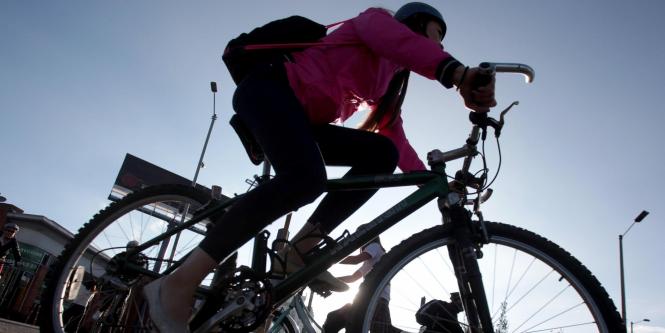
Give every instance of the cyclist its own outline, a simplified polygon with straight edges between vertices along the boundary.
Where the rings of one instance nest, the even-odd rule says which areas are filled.
[[[162,332],[186,332],[190,308],[195,290],[204,277],[223,260],[267,225],[281,216],[313,201],[325,190],[326,165],[352,166],[347,175],[392,173],[397,165],[403,172],[426,169],[404,135],[400,113],[410,71],[440,82],[447,88],[457,87],[467,107],[482,112],[495,105],[493,80],[482,88],[472,85],[480,70],[466,67],[444,50],[441,43],[447,29],[442,16],[434,7],[421,3],[408,3],[393,15],[385,9],[371,8],[346,22],[322,39],[329,45],[314,46],[292,54],[293,61],[268,63],[257,67],[238,85],[233,98],[233,108],[258,142],[275,169],[276,176],[243,196],[218,220],[211,231],[180,267],[171,274],[149,284],[145,289],[153,321]],[[327,234],[350,215],[374,194],[375,190],[328,193],[303,228],[296,235],[298,252],[305,253],[321,240],[313,237],[302,238],[311,234]],[[348,119],[359,107],[366,105],[372,109],[361,129],[352,129],[329,124],[336,121]],[[327,282],[332,290],[344,290],[347,286],[327,273],[318,278]]]

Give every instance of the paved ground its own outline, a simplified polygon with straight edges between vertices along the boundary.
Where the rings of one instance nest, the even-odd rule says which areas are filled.
[[[0,318],[0,333],[35,333],[39,332],[39,328],[36,326],[29,325],[22,323],[11,321],[6,319]]]

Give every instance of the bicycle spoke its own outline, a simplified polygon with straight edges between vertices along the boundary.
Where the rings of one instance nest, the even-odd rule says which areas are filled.
[[[452,265],[447,257],[447,253],[446,252],[446,257],[441,253],[441,249],[436,249],[436,254],[437,252],[439,259],[440,257],[440,262],[444,263],[444,265],[448,268],[448,272],[453,275],[455,274]]]
[[[552,332],[558,330],[562,330],[567,328],[571,328],[585,326],[595,325],[597,323],[593,322],[586,322],[584,323],[574,324],[562,326],[552,327],[535,331],[525,331],[525,333],[547,332]]]
[[[558,249],[545,240],[530,232],[508,226],[490,223],[491,227],[501,232],[501,236],[492,236],[488,245],[481,247],[484,255],[478,262],[488,300],[486,305],[473,299],[467,305],[475,305],[480,312],[486,306],[491,315],[490,319],[496,332],[522,332],[545,331],[543,327],[554,328],[566,328],[566,332],[608,332],[608,324],[597,320],[606,314],[616,321],[611,307],[606,313],[600,313],[598,304],[589,296],[591,292],[578,279],[592,279],[592,274],[576,276],[567,267],[554,259],[542,247],[548,251]],[[367,312],[356,313],[356,322],[363,333],[371,323],[369,317],[381,296],[375,290],[390,284],[392,296],[388,304],[392,325],[403,330],[420,331],[425,324],[445,327],[454,323],[458,330],[468,328],[468,322],[480,322],[467,317],[472,315],[452,302],[451,296],[459,287],[456,277],[447,267],[453,267],[448,255],[448,246],[457,243],[442,231],[432,232],[425,230],[391,250],[366,278],[357,298],[363,300],[359,308],[367,307]],[[424,294],[430,302],[427,308],[413,307]],[[564,251],[553,252],[558,260],[569,260],[571,256]],[[512,240],[513,235],[527,242]],[[436,327],[427,326],[427,330],[436,331]],[[460,277],[471,272],[462,271]]]
[[[548,276],[554,272],[553,270],[543,277],[538,281],[526,292],[513,303],[512,303],[511,307],[507,309],[507,312],[509,312],[516,306],[521,304],[519,303],[523,300],[540,285],[546,280]]]
[[[131,256],[126,256],[131,242],[137,241],[139,246],[160,236],[169,229],[168,225],[179,225],[193,217],[194,208],[199,207],[208,200],[208,194],[189,187],[167,185],[132,194],[103,210],[81,229],[70,247],[62,255],[60,267],[56,268],[56,277],[49,280],[48,285],[50,295],[48,318],[44,321],[50,331],[64,333],[62,315],[70,301],[64,298],[69,289],[69,275],[80,266],[84,266],[88,274],[85,279],[97,281],[98,289],[96,305],[107,304],[100,319],[96,321],[96,329],[103,331],[145,331],[149,321],[146,317],[145,307],[141,295],[142,286],[152,280],[153,276],[143,276],[143,269],[159,273],[164,271],[168,265],[158,266],[160,262],[172,263],[171,259],[176,261],[180,260],[194,249],[203,238],[203,233],[197,228],[185,228],[179,232],[179,242],[175,243],[175,235],[171,235]],[[211,279],[207,278],[203,283],[210,283]],[[132,267],[138,267],[142,270],[136,270]]]
[[[512,278],[513,273],[515,268],[515,263],[517,255],[517,250],[514,250],[513,253],[513,257],[511,263],[510,272],[506,287],[506,294],[504,298],[504,302],[507,300],[510,289]]]
[[[533,329],[546,323],[563,315],[571,311],[572,311],[578,307],[585,305],[582,301],[581,303],[576,304],[565,310],[546,319],[536,324],[524,331],[525,332],[533,332]],[[575,324],[578,325],[580,324]],[[548,328],[551,329],[553,328]]]
[[[507,293],[506,298],[503,299],[503,302],[507,303],[509,298],[518,287],[525,277],[530,270],[532,266],[536,261],[536,258],[532,257],[530,262],[526,267],[515,284],[511,287],[509,287]],[[498,311],[500,311],[498,308],[496,312],[492,312],[492,317],[494,317],[498,316]],[[534,286],[532,289],[537,287],[538,286]],[[519,302],[515,302],[516,305]],[[525,294],[522,298],[526,296]]]
[[[517,288],[520,284],[529,271],[529,270],[536,261],[536,258],[532,258],[531,262],[529,264],[525,269],[515,284],[508,293],[507,297],[503,300],[505,301],[508,299]]]
[[[432,271],[425,262],[422,261],[422,258],[418,258],[421,262],[421,263],[426,269],[430,276],[434,278],[433,279],[441,288],[443,290],[447,293],[449,294],[449,292],[448,290],[441,282]]]
[[[513,332],[517,331],[517,330],[523,326],[530,320],[542,311],[562,294],[567,290],[570,285],[568,285],[539,308],[534,311],[532,315],[528,317],[525,321],[516,328]]]

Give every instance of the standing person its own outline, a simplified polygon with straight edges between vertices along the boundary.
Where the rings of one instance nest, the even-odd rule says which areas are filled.
[[[345,264],[354,265],[362,263],[362,266],[351,275],[339,277],[340,280],[346,283],[351,283],[365,277],[371,271],[374,266],[386,252],[381,243],[379,236],[361,248],[360,254],[344,258],[339,264]],[[388,284],[381,293],[380,298],[375,311],[370,330],[374,333],[397,333],[402,331],[392,326],[389,309],[390,293],[390,284]],[[322,333],[336,333],[346,327],[351,315],[352,308],[352,304],[346,304],[341,308],[329,313],[322,328]],[[367,225],[361,225],[356,231],[364,229]]]
[[[398,165],[402,171],[424,170],[425,166],[407,140],[402,126],[401,107],[411,71],[441,83],[446,88],[457,87],[466,107],[483,113],[496,104],[494,97],[494,78],[485,86],[477,87],[473,84],[481,69],[466,67],[444,50],[441,44],[447,26],[438,10],[426,4],[415,2],[404,5],[393,15],[385,9],[370,8],[344,23],[321,40],[325,43],[292,53],[288,62],[275,61],[258,66],[239,83],[233,98],[234,109],[261,147],[275,169],[275,176],[241,198],[215,223],[215,227],[176,271],[147,285],[145,289],[152,319],[161,332],[188,332],[188,320],[194,293],[200,283],[218,264],[272,221],[313,201],[324,192],[327,178],[325,165],[351,166],[346,176],[392,173]],[[327,234],[367,201],[376,190],[328,193],[305,225],[295,236],[294,246],[290,252],[305,253],[319,243],[321,238],[309,236]],[[362,106],[369,106],[372,110],[360,130],[329,124],[347,119]],[[318,278],[327,282],[332,290],[344,290],[347,286],[327,272]],[[304,263],[297,255],[288,255],[292,260],[284,270],[288,273]]]
[[[19,263],[22,259],[18,242],[15,237],[20,228],[17,224],[13,223],[7,223],[3,228],[3,233],[1,238],[0,236],[0,275],[4,268],[4,264],[6,255],[11,251],[13,255],[14,261],[15,264]]]
[[[90,301],[94,296],[97,290],[97,286],[95,280],[91,280],[83,283],[84,288],[80,288],[76,297],[68,309],[63,312],[63,322],[65,323],[64,332],[88,332],[88,330],[78,326],[82,321],[87,307]]]

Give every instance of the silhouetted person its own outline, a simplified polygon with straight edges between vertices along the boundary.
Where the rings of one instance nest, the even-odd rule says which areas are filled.
[[[457,316],[463,309],[462,301],[459,293],[455,292],[451,294],[450,302],[439,300],[433,300],[428,302],[421,307],[416,314],[416,320],[419,324],[423,325],[425,329],[420,332],[425,333],[463,333],[458,321]]]
[[[4,266],[5,258],[8,252],[12,252],[15,264],[21,261],[21,257],[20,250],[18,243],[15,237],[20,228],[17,224],[13,223],[8,223],[4,225],[2,237],[0,237],[0,274],[2,273]]]

